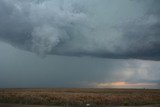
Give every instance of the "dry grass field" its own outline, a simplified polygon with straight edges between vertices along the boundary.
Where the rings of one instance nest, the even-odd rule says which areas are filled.
[[[124,106],[133,105],[131,106],[138,105],[149,105],[160,104],[160,90],[139,89],[77,89],[60,89],[56,88],[58,89],[0,89],[0,103],[20,104],[24,104],[43,105],[49,105],[68,106],[83,106],[87,104],[89,104],[92,106],[104,106],[108,105],[117,106]]]

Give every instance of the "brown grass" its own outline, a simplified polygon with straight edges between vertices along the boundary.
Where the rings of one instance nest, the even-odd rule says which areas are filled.
[[[0,103],[22,104],[26,104],[45,105],[50,105],[73,106],[82,106],[88,104],[88,103],[94,106],[101,105],[99,106],[112,105],[119,105],[117,106],[124,105],[145,105],[156,104],[160,104],[160,90],[136,89],[0,89]]]

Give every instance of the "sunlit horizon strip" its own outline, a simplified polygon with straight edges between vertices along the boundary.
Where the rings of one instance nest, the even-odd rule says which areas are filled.
[[[110,82],[96,83],[95,86],[97,88],[152,88],[150,89],[154,88],[152,89],[157,88],[159,88],[159,86],[160,88],[159,83],[148,83],[150,82],[143,83],[139,82],[141,83],[131,83],[122,81],[118,81],[116,82]]]

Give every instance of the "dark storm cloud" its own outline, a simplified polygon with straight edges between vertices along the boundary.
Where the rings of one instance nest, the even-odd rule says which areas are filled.
[[[124,41],[126,41],[130,49],[126,52],[126,56],[130,57],[131,56],[138,57],[136,58],[148,59],[159,60],[160,58],[160,35],[160,6],[159,8],[160,2],[157,0],[153,0],[152,3],[151,2],[149,6],[148,4],[148,8],[145,14],[138,20],[134,21],[126,26],[123,30],[124,34],[123,35]]]
[[[102,1],[94,0],[83,0],[79,1],[75,0],[31,0],[27,1],[15,0],[0,0],[0,40],[7,42],[18,48],[33,52],[42,55],[50,54],[72,56],[89,56],[107,58],[117,58],[122,59],[126,58],[155,60],[160,60],[160,10],[159,6],[160,4],[159,0],[142,0],[141,2],[128,0],[123,0],[119,1],[113,0],[100,0]]]
[[[129,84],[137,84],[141,83],[150,84],[156,84],[160,83],[160,71],[159,73],[160,66],[160,62],[158,61],[131,60],[126,60],[121,59],[117,60],[116,59],[81,57],[82,58],[77,57],[55,56],[57,55],[51,56],[46,56],[46,58],[41,58],[34,54],[29,52],[17,49],[6,43],[0,41],[0,88],[28,88],[32,87],[37,88],[37,87],[44,88],[51,87],[49,88],[58,87],[94,87],[100,83],[104,84],[104,85],[108,83],[125,82]],[[159,86],[155,85],[156,86],[150,86],[150,88],[156,88]],[[144,88],[144,85],[139,87]]]

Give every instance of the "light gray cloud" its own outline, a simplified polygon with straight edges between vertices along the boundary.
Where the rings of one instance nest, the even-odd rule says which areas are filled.
[[[141,2],[129,0],[124,0],[118,1],[112,0],[100,0],[102,1],[94,0],[83,0],[79,1],[75,0],[30,0],[26,1],[16,0],[0,0],[0,40],[5,41],[9,43],[18,48],[29,51],[34,52],[40,55],[53,54],[57,55],[74,56],[89,56],[109,58],[117,58],[121,59],[126,58],[130,58],[154,60],[160,60],[160,55],[159,57],[160,49],[160,39],[159,37],[160,32],[159,22],[160,24],[159,6],[159,2],[156,0],[149,1],[151,0],[142,0]]]

